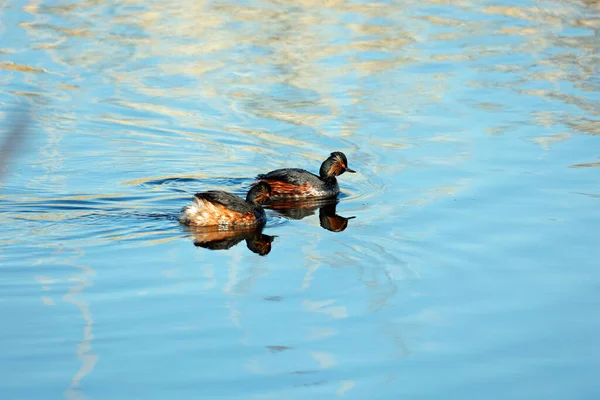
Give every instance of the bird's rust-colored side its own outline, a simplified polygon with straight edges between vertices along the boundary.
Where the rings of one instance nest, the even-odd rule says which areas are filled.
[[[266,182],[271,186],[272,192],[272,197],[307,197],[319,195],[310,182],[307,182],[301,185],[298,185],[279,180],[267,179],[261,179],[262,182]]]
[[[254,213],[242,213],[234,211],[219,203],[209,201],[205,199],[196,197],[194,200],[184,211],[187,216],[190,225],[203,226],[238,226],[253,225],[259,222]]]

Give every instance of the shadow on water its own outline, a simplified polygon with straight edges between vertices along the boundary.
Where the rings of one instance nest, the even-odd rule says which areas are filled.
[[[0,179],[4,178],[7,172],[9,166],[17,157],[19,153],[23,151],[31,119],[29,108],[23,108],[16,111],[14,117],[5,119],[4,124],[10,128],[0,144]]]

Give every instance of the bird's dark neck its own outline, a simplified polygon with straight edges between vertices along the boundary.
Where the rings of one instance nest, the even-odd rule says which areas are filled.
[[[262,208],[260,204],[257,203],[255,198],[251,198],[253,199],[248,199],[246,200],[250,205],[256,209],[258,209]]]
[[[335,176],[327,176],[323,177],[320,177],[321,180],[326,183],[333,184],[337,183],[337,180]]]

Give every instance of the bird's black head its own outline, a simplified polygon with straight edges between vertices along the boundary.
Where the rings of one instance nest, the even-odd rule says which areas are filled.
[[[344,153],[340,152],[333,152],[322,164],[320,170],[320,176],[322,179],[326,179],[338,176],[346,172],[354,173],[357,172],[348,167],[347,159]]]
[[[268,202],[271,195],[271,186],[267,183],[262,181],[255,184],[247,194],[246,201],[254,205],[259,206],[264,204]]]

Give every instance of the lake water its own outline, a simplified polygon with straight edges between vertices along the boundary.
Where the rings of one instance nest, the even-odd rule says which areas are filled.
[[[3,135],[7,135],[22,108],[32,115],[18,153],[7,162],[0,184],[0,399],[397,399],[401,398],[512,399],[597,399],[600,395],[600,239],[600,4],[596,1],[310,1],[84,1],[8,0],[0,3],[0,107]],[[284,167],[300,167],[315,172],[331,151],[344,151],[356,173],[339,177],[342,194],[336,207],[268,211],[269,220],[261,236],[247,235],[229,249],[210,250],[209,238],[177,224],[178,211],[199,191],[221,188],[243,196],[257,174]],[[267,255],[258,255],[256,242],[269,236],[275,236]]]

